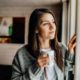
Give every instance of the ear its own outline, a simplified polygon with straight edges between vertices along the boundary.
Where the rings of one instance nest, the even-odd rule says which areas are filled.
[[[38,34],[38,30],[36,30],[36,34]]]

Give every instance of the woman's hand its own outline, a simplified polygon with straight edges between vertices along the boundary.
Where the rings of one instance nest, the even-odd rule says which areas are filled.
[[[74,53],[76,45],[76,34],[74,34],[72,38],[70,40],[68,46],[68,50],[71,52],[69,53]]]
[[[43,68],[47,66],[49,61],[49,58],[47,54],[42,54],[44,55],[40,55],[37,60],[38,66],[41,68]]]

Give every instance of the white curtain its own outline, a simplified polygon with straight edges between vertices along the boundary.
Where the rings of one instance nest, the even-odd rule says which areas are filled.
[[[80,80],[80,0],[67,0],[69,1],[67,6],[67,1],[63,2],[63,7],[62,22],[62,43],[66,44],[66,46],[68,42],[74,33],[78,34],[77,35],[77,41],[76,52],[75,65],[74,72],[75,70],[74,75],[74,80]]]
[[[62,17],[62,43],[66,44],[67,45],[71,37],[72,37],[76,30],[76,0],[71,0],[67,1],[64,1],[63,4],[63,10],[62,14],[63,12]]]
[[[75,80],[80,80],[80,0],[76,0],[76,10],[77,14],[76,19],[77,33],[76,31],[77,35],[77,41],[76,54],[76,59],[75,72]]]

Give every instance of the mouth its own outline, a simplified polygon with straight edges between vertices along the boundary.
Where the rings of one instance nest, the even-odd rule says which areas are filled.
[[[53,31],[52,31],[48,33],[50,33],[51,34],[55,32]]]

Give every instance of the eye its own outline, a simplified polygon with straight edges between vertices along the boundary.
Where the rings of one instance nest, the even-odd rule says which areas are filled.
[[[46,25],[49,25],[49,23],[43,23],[44,27]]]

